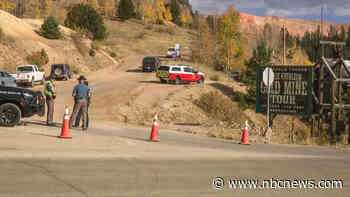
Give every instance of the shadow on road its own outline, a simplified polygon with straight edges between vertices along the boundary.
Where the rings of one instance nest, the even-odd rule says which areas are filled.
[[[128,72],[141,73],[143,73],[141,69],[130,69],[125,72]]]
[[[150,140],[149,139],[141,138],[132,137],[124,136],[119,136],[119,137],[128,139],[133,140],[146,142],[150,142]]]
[[[201,124],[197,123],[176,123],[173,125],[182,126],[201,126]]]
[[[139,81],[139,83],[152,84],[161,84],[160,81]]]
[[[26,125],[33,125],[42,126],[56,128],[61,128],[62,126],[62,124],[60,123],[54,123],[57,125],[53,126],[49,126],[45,123],[47,122],[34,122],[31,121],[23,123]]]
[[[59,138],[59,136],[57,135],[41,134],[42,133],[30,133],[31,135],[42,136],[55,138]]]

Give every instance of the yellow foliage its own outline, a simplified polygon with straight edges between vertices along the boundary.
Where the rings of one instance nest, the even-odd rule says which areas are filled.
[[[16,6],[15,4],[10,2],[7,0],[0,0],[0,9],[2,9],[8,11],[9,11],[15,8]]]
[[[231,5],[225,13],[221,15],[220,20],[220,28],[218,36],[219,44],[220,56],[221,63],[225,66],[226,70],[236,69],[237,71],[237,67],[241,67],[241,63],[242,64],[247,53],[247,49],[245,40],[243,38],[240,33],[240,21],[239,14],[232,5]]]
[[[103,6],[104,14],[105,16],[112,17],[114,14],[114,0],[104,0],[104,8]]]
[[[167,9],[166,10],[165,15],[165,19],[168,21],[172,21],[173,18],[171,12],[169,8]]]
[[[98,0],[87,0],[88,4],[90,5],[97,10],[99,7]]]
[[[299,65],[303,65],[312,66],[316,63],[311,62],[308,57],[306,53],[300,50],[297,50],[294,56],[293,57],[292,64]]]
[[[153,7],[154,1],[155,0],[144,0],[142,1],[141,1],[139,6],[138,7],[138,13],[140,13],[144,19],[148,19],[155,23],[157,18]]]

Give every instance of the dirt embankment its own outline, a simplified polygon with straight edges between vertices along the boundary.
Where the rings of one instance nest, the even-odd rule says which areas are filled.
[[[96,50],[96,54],[93,58],[86,54],[82,54],[79,48],[84,47],[88,50],[92,48],[92,41],[88,39],[81,39],[78,43],[74,41],[73,36],[76,32],[62,26],[60,28],[64,38],[57,40],[52,40],[46,39],[38,35],[38,31],[42,23],[42,20],[27,19],[23,20],[0,10],[0,27],[2,30],[5,37],[4,41],[0,43],[0,68],[10,72],[14,72],[16,66],[28,63],[26,57],[33,52],[36,52],[45,49],[49,57],[49,63],[44,68],[48,73],[49,67],[52,63],[67,63],[71,65],[76,72],[88,72],[106,66],[112,65],[118,63],[109,56],[110,55],[105,53],[103,48]]]

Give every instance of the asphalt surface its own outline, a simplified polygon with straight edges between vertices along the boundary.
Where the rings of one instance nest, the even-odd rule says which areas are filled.
[[[83,157],[64,157],[64,153],[54,153],[54,147],[60,148],[62,142],[44,135],[38,138],[38,143],[43,143],[46,139],[50,144],[46,146],[35,147],[34,143],[21,151],[31,153],[32,157],[20,157],[22,156],[6,157],[1,155],[2,152],[8,151],[16,153],[10,146],[0,147],[0,197],[7,197],[57,197],[127,197],[132,196],[143,197],[186,197],[209,196],[213,197],[228,196],[245,196],[278,197],[341,196],[348,197],[350,193],[349,183],[350,177],[349,165],[350,161],[349,152],[327,148],[300,146],[274,145],[252,145],[248,146],[240,145],[236,142],[189,135],[170,131],[160,130],[160,143],[152,143],[147,140],[149,136],[149,129],[138,129],[108,128],[102,127],[100,128],[90,129],[88,134],[82,134],[77,130],[72,131],[73,138],[70,142],[72,151],[76,148],[83,153],[90,152]],[[313,180],[317,181],[330,179],[343,180],[343,189],[295,189],[282,188],[276,189],[276,184],[269,189],[236,189],[230,188],[229,179],[237,180],[256,179],[260,181],[267,180]],[[105,141],[101,142],[101,147],[86,146],[87,143],[99,143],[99,139],[110,139],[118,142],[121,146],[104,145]],[[214,189],[213,180],[217,177],[224,179],[223,189]],[[218,178],[217,186],[222,186]],[[42,153],[46,155],[42,157],[37,157]],[[40,126],[31,126],[35,128]],[[110,152],[109,156],[106,152]]]

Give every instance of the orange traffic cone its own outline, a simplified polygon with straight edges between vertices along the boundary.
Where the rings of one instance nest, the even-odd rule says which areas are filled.
[[[248,121],[245,121],[245,126],[242,136],[240,144],[245,145],[250,145],[249,143],[248,134],[248,130],[249,124],[248,126]]]
[[[66,105],[65,108],[64,118],[62,127],[61,131],[61,135],[58,137],[66,139],[70,139],[72,138],[70,134],[69,121],[70,117],[69,116],[69,112],[68,105]]]
[[[155,114],[153,123],[151,132],[150,141],[155,142],[159,142],[160,140],[158,138],[158,116],[157,111]]]

